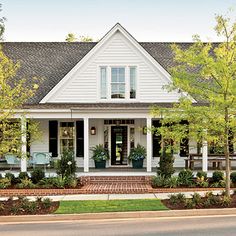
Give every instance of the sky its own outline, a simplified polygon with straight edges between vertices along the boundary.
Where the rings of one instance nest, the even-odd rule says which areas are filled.
[[[1,15],[7,18],[6,24],[5,41],[65,41],[66,35],[71,32],[77,35],[87,35],[92,37],[95,41],[101,38],[114,25],[118,22],[125,28],[140,42],[150,41],[157,42],[187,42],[192,41],[192,35],[199,34],[204,41],[218,41],[217,37],[213,29],[215,25],[214,14],[225,14],[229,8],[235,9],[231,15],[232,19],[236,20],[236,0],[0,0],[2,4],[2,10]]]

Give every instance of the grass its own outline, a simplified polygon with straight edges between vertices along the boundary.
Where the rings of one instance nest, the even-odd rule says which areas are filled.
[[[55,213],[58,214],[64,214],[85,213],[89,213],[110,212],[115,212],[136,211],[152,211],[169,210],[166,206],[162,204],[160,200],[156,199],[142,199],[140,200],[97,200],[65,201],[61,201],[59,207]]]

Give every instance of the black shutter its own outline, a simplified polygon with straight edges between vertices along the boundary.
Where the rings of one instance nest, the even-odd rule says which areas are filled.
[[[49,152],[53,153],[52,154],[52,157],[57,157],[58,155],[58,121],[49,121]]]
[[[84,157],[84,122],[82,121],[76,121],[76,156],[79,157]]]
[[[160,155],[161,145],[160,141],[161,143],[161,135],[158,135],[154,132],[152,136],[152,143],[153,149],[152,147],[153,153],[153,157],[159,157]],[[161,127],[161,125],[160,120],[153,120],[152,122],[152,126],[154,126],[156,128]]]
[[[30,156],[30,150],[31,142],[30,144],[31,135],[29,131],[29,122],[27,122],[26,127],[27,136],[26,137],[26,143],[27,151],[27,155]]]
[[[189,140],[187,137],[183,139],[182,140],[180,144],[180,156],[183,157],[188,156],[189,154]],[[183,125],[187,125],[189,124],[188,122],[183,120],[184,121],[182,121],[179,123]]]

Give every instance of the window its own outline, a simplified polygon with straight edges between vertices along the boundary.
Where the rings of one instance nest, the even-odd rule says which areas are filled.
[[[125,68],[119,67],[121,68],[112,68],[111,71],[111,98],[115,98],[124,99],[125,97]]]
[[[60,153],[62,154],[64,150],[67,150],[74,151],[74,133],[75,135],[74,128],[74,122],[61,122],[60,125]]]
[[[100,95],[101,99],[106,99],[107,97],[107,72],[106,67],[101,67],[100,74],[101,72],[100,89],[100,93],[101,93]]]
[[[130,67],[130,99],[135,99],[136,97],[136,67]]]

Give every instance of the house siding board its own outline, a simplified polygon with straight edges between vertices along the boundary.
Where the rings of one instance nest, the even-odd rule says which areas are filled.
[[[181,95],[176,92],[168,92],[162,88],[170,81],[152,64],[120,33],[118,32],[112,36],[108,42],[104,45],[81,67],[73,75],[48,101],[50,103],[75,103],[104,102],[105,100],[98,100],[99,88],[99,66],[105,65],[112,66],[129,66],[136,65],[138,69],[138,94],[138,102],[176,102]],[[136,101],[132,99],[132,103]]]

